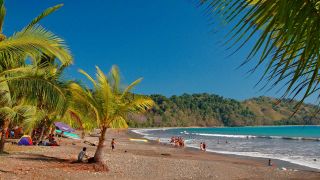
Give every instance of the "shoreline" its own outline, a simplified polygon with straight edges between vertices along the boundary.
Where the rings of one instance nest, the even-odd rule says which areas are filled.
[[[81,140],[75,140],[63,138],[58,139],[60,146],[19,146],[9,143],[6,146],[7,155],[0,155],[0,179],[44,179],[48,180],[63,179],[123,179],[127,180],[146,179],[160,180],[183,179],[226,179],[224,180],[236,179],[320,179],[320,172],[316,172],[307,170],[282,170],[275,167],[267,166],[266,161],[261,158],[253,158],[219,154],[208,152],[202,152],[193,148],[179,148],[166,144],[159,144],[155,141],[142,142],[136,141],[131,141],[130,138],[139,138],[142,136],[129,130],[123,131],[119,131],[108,129],[105,144],[103,158],[109,168],[109,172],[97,172],[94,168],[94,164],[82,163],[73,163],[77,158],[79,151],[86,146],[89,157],[93,156],[97,147],[89,145],[85,141],[97,144],[99,137],[87,136]],[[113,138],[116,140],[116,148],[113,152],[109,144]]]
[[[313,172],[320,173],[320,169],[314,168],[304,165],[299,164],[284,160],[280,159],[263,157],[259,157],[246,155],[232,154],[232,152],[229,153],[231,154],[215,152],[214,150],[207,150],[207,153],[211,153],[217,155],[241,159],[248,159],[256,161],[262,163],[268,164],[268,160],[271,159],[273,163],[273,164],[277,166],[277,168],[283,168],[283,167],[287,169],[299,170]],[[166,127],[162,128],[129,128],[128,130],[128,134],[134,137],[139,138],[143,138],[147,139],[143,136],[147,136],[133,131],[134,130],[156,130],[175,129],[182,129],[184,128],[176,127]],[[198,148],[186,146],[185,148],[191,151],[199,151]],[[153,144],[158,144],[158,142],[157,141],[148,139],[149,141],[153,142]],[[186,128],[191,128],[189,127],[183,127]],[[196,127],[190,127],[193,128],[198,128]]]

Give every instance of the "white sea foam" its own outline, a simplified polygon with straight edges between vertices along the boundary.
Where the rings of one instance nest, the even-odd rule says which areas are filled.
[[[149,130],[144,129],[133,129],[135,130],[130,130],[133,132],[137,134],[143,135],[146,136],[150,134],[144,133],[148,131]]]
[[[208,152],[212,152],[222,154],[226,154],[235,155],[252,157],[265,158],[276,159],[288,162],[295,164],[312,168],[320,170],[320,161],[314,161],[314,159],[312,158],[306,158],[302,156],[285,156],[278,154],[266,154],[258,152],[239,152],[221,151],[217,150],[207,149]],[[188,147],[190,147],[198,149],[199,147],[195,144],[187,144]]]
[[[218,137],[223,137],[238,138],[253,138],[257,136],[247,135],[237,135],[221,134],[215,134],[199,133],[192,133],[190,134],[202,136]]]
[[[165,131],[169,129],[175,129],[173,128],[150,128],[146,129],[132,129],[131,131],[138,134],[143,135],[149,135],[145,132],[152,131]]]
[[[302,156],[286,155],[275,153],[270,154],[263,152],[245,152],[233,151],[221,150],[207,149],[207,151],[212,152],[223,154],[229,154],[243,156],[263,158],[268,158],[281,160],[286,161],[291,163],[308,167],[320,170],[320,157],[306,157]],[[293,137],[271,136],[262,136],[240,135],[219,134],[199,133],[191,133],[186,131],[182,131],[179,133],[183,134],[187,134],[186,135],[190,134],[198,136],[216,137],[237,138],[255,138],[278,139],[284,139],[305,140],[319,140],[319,138],[309,138]],[[170,139],[171,138],[161,138],[153,136],[148,131],[162,130],[164,131],[172,128],[158,128],[156,129],[137,129],[131,130],[134,132],[138,134],[140,134],[144,136],[144,138],[151,140],[160,140],[160,142],[165,143],[169,143]],[[186,146],[198,149],[198,143],[193,139],[186,139],[185,142]],[[316,159],[316,161],[313,160]]]
[[[320,138],[315,138],[309,137],[311,138],[305,137],[295,137],[277,136],[260,136],[246,135],[242,135],[224,134],[218,134],[200,133],[190,133],[193,135],[203,136],[216,137],[220,137],[237,138],[259,138],[276,139],[280,139],[297,140],[305,140],[316,141],[320,141]],[[190,134],[185,132],[182,134]]]

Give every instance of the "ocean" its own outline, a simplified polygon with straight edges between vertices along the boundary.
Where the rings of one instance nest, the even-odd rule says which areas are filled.
[[[225,154],[231,154],[245,156],[277,159],[320,170],[320,126],[256,126],[252,127],[225,127],[203,128],[170,128],[148,129],[136,129],[131,131],[142,135],[146,138],[152,140],[158,139],[163,143],[169,143],[171,136],[182,136],[185,140],[185,145],[188,147],[199,148],[200,142],[206,142],[207,146],[207,151]]]

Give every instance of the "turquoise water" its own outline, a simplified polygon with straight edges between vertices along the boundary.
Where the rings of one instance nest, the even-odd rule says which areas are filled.
[[[135,132],[144,135],[145,138],[152,139],[160,139],[161,142],[165,143],[169,143],[171,136],[180,136],[184,138],[187,146],[195,148],[199,148],[200,142],[206,142],[209,151],[226,154],[231,154],[247,156],[269,158],[274,159],[278,159],[320,170],[320,126],[258,126],[256,127],[228,127],[206,128],[171,128],[167,129],[163,128],[157,129],[144,129],[132,130]]]
[[[255,127],[236,127],[202,128],[187,128],[182,131],[186,131],[189,133],[199,133],[205,135],[205,134],[212,135],[231,135],[235,136],[240,135],[247,135],[259,137],[282,138],[286,138],[309,139],[316,139],[314,140],[320,139],[320,126],[259,126]],[[171,131],[174,133],[181,132],[181,129],[173,129],[169,131]]]

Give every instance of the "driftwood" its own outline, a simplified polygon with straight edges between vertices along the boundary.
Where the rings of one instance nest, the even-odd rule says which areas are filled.
[[[91,146],[95,146],[97,145],[88,141],[84,141],[84,143],[89,145]]]

